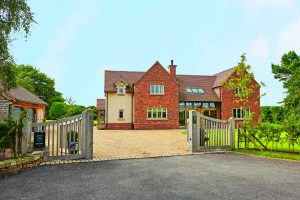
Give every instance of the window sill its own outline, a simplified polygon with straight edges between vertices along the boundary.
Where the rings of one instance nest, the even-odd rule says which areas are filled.
[[[147,118],[148,121],[165,121],[169,119],[166,118]]]
[[[165,93],[161,94],[154,94],[150,93],[150,96],[161,96],[165,95]]]
[[[118,96],[125,96],[125,93],[117,93]]]
[[[125,119],[123,118],[119,118],[118,121],[125,121]]]

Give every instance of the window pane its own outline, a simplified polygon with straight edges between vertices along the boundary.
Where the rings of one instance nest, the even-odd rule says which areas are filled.
[[[179,104],[179,108],[185,108],[185,102],[180,102]]]
[[[192,93],[192,89],[190,88],[186,88],[186,92],[191,93]]]
[[[164,85],[160,85],[160,93],[163,94],[164,92]]]
[[[153,109],[148,109],[148,118],[152,118],[152,113],[151,110]]]
[[[236,109],[233,109],[233,117],[236,118],[237,118],[237,116]]]
[[[202,94],[203,92],[204,94],[204,90],[202,88],[198,88],[198,93]]]
[[[162,118],[167,118],[167,113],[166,108],[163,108],[162,111]]]
[[[196,88],[192,88],[192,92],[194,93],[198,93],[198,90]]]
[[[209,108],[209,104],[207,103],[203,103],[202,106],[203,104],[203,108]]]
[[[158,113],[157,117],[160,118],[162,117],[162,113],[160,108],[158,108]]]
[[[154,91],[155,94],[159,93],[159,89],[158,85],[155,85],[155,93]]]
[[[191,102],[186,102],[186,108],[192,108],[193,107],[193,103]]]
[[[150,88],[150,93],[153,94],[154,92],[154,85],[151,85]]]
[[[210,103],[210,108],[215,108],[215,103]]]
[[[157,112],[156,108],[153,108],[153,118],[157,118]]]
[[[200,108],[201,106],[201,102],[194,102],[194,107],[196,108]]]
[[[242,118],[241,110],[239,109],[237,109],[237,118]]]

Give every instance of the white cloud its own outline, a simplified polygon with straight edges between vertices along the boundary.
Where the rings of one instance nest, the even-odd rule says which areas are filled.
[[[281,57],[281,55],[288,52],[289,51],[293,50],[299,53],[300,53],[300,18],[298,18],[291,23],[279,34],[277,47],[276,52],[277,56]]]
[[[268,41],[266,37],[264,36],[260,36],[250,42],[249,47],[249,56],[252,57],[257,60],[264,63],[268,61],[268,52],[269,50],[268,45]]]

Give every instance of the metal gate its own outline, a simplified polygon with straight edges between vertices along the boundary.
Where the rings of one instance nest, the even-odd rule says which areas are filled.
[[[189,113],[188,132],[187,138],[189,146],[190,152],[194,152],[206,150],[225,149],[227,148],[234,149],[234,120],[235,119],[231,118],[227,121],[208,117],[201,114],[198,111],[190,110]]]
[[[54,121],[48,122],[35,123],[31,124],[29,121],[28,128],[29,136],[27,144],[31,147],[34,140],[35,134],[41,134],[44,141],[40,141],[46,146],[40,149],[44,151],[44,160],[58,160],[81,159],[93,159],[93,111],[87,110],[81,114],[71,117]]]

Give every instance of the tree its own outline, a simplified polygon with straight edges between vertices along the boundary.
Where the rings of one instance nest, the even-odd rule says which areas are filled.
[[[17,75],[16,76],[16,81],[17,85],[23,86],[25,88],[35,94],[46,102],[49,103],[50,98],[56,97],[58,98],[62,96],[62,94],[56,91],[55,88],[55,83],[54,79],[49,78],[46,74],[35,68],[29,65],[17,65],[16,68]]]
[[[57,119],[62,118],[66,115],[68,107],[66,103],[62,102],[53,102],[51,106],[49,111],[49,115],[50,119],[54,119],[53,120]]]
[[[254,95],[254,93],[259,87],[264,85],[263,83],[259,84],[254,83],[254,74],[251,70],[251,66],[248,64],[246,64],[246,57],[245,53],[241,55],[241,59],[237,66],[235,67],[234,71],[234,75],[232,75],[225,80],[222,84],[223,85],[225,89],[232,90],[237,90],[235,103],[240,106],[241,112],[243,113],[244,119],[241,124],[242,129],[242,133],[245,138],[253,139],[252,141],[254,145],[258,146],[254,140],[254,139],[258,141],[261,144],[256,137],[252,134],[251,134],[249,138],[247,130],[248,129],[253,126],[253,118],[254,114],[253,112],[249,113],[247,113],[247,106],[249,103],[249,98]],[[261,96],[258,95],[256,98],[258,104],[258,101]],[[246,143],[245,146],[246,148]]]
[[[15,73],[13,67],[13,56],[9,52],[9,46],[14,39],[18,32],[23,32],[26,39],[30,34],[30,28],[32,23],[35,22],[33,18],[33,14],[30,9],[28,5],[26,0],[0,0],[0,28],[1,26],[0,33],[0,77],[1,83],[6,91],[16,86],[15,77]]]
[[[285,110],[283,126],[288,134],[288,139],[289,143],[293,145],[300,136],[300,86],[300,56],[295,53],[293,50],[282,56],[281,60],[281,64],[279,65],[272,64],[272,70],[275,79],[279,79],[283,84],[283,86],[286,90],[286,96],[283,101],[284,109]]]

